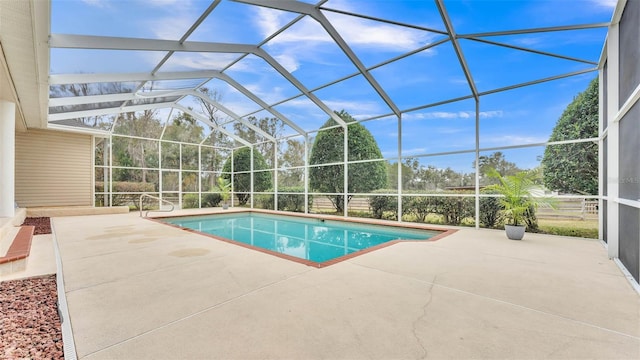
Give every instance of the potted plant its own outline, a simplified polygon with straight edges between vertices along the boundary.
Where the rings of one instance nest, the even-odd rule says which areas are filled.
[[[229,205],[229,202],[231,194],[230,192],[231,188],[231,184],[227,180],[222,177],[218,177],[217,182],[217,186],[220,192],[220,194],[223,204],[223,208],[224,210],[228,209]]]
[[[499,202],[502,207],[502,213],[507,220],[505,227],[505,231],[508,238],[512,240],[520,240],[524,237],[526,216],[530,209],[536,209],[539,205],[552,206],[551,202],[545,198],[536,198],[532,196],[532,192],[536,187],[535,181],[537,177],[537,173],[533,171],[521,171],[514,175],[503,176],[494,169],[490,169],[487,173],[489,176],[498,179],[499,183],[488,186],[484,189],[500,194]]]

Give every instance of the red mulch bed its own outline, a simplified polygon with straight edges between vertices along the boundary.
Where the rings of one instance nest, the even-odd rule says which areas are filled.
[[[46,275],[37,277],[0,282],[0,359],[64,359],[61,325],[57,307],[56,275]]]
[[[22,225],[29,226],[35,226],[34,235],[51,234],[51,225],[49,217],[27,217]]]

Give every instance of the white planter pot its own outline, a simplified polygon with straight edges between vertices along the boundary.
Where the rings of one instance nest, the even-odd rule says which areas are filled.
[[[508,238],[512,240],[520,240],[524,237],[525,231],[525,226],[523,225],[517,225],[519,226],[511,225],[505,225],[505,231]]]

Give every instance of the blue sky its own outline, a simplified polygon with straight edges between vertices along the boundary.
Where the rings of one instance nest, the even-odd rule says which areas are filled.
[[[442,31],[446,28],[433,1],[328,0],[323,7],[415,25],[418,29],[354,17],[330,11],[323,13],[367,68],[444,39],[444,35],[423,29]],[[52,0],[52,33],[96,35],[178,40],[209,5],[208,1],[184,0]],[[591,73],[481,97],[480,113],[480,147],[487,148],[546,142],[563,109],[597,74]],[[453,26],[458,35],[508,30],[606,22],[610,20],[615,4],[613,0],[501,0],[444,0]],[[448,41],[370,71],[394,103],[403,111],[453,98],[468,96],[471,92],[451,43]],[[305,17],[261,47],[311,90],[358,71],[318,22]],[[593,65],[462,39],[460,44],[478,91],[483,92],[538,79],[593,68]],[[402,128],[402,154],[406,156],[467,150],[475,147],[475,103],[471,99],[404,113]],[[227,68],[239,56],[235,54],[175,53],[159,71],[222,70],[271,105],[301,93],[261,58],[251,55]],[[187,40],[230,43],[258,44],[297,16],[292,13],[223,1]],[[164,56],[165,52],[51,49],[51,72],[55,74],[78,73],[150,72]],[[606,28],[488,37],[484,39],[590,61],[597,62],[606,36]],[[363,77],[359,75],[313,93],[333,110],[345,109],[359,120],[392,113],[390,109]],[[309,132],[320,127],[328,117],[314,104],[302,96],[274,107]],[[396,157],[398,124],[394,117],[364,122],[376,138],[385,157]],[[222,94],[222,103],[239,115],[249,114],[261,108],[222,80],[213,80],[206,85]],[[470,172],[473,154],[423,158],[422,163]],[[524,167],[535,166],[544,148],[505,151],[508,159]],[[194,99],[186,98],[182,103],[189,107]]]

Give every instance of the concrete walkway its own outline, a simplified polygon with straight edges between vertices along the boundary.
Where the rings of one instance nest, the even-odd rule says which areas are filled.
[[[53,224],[62,257],[66,293],[78,356],[89,359],[442,359],[484,358],[489,359],[640,359],[640,298],[597,241],[530,234],[522,242],[506,240],[502,231],[465,229],[434,243],[400,243],[322,269],[318,269],[140,218],[136,214],[54,217]]]

